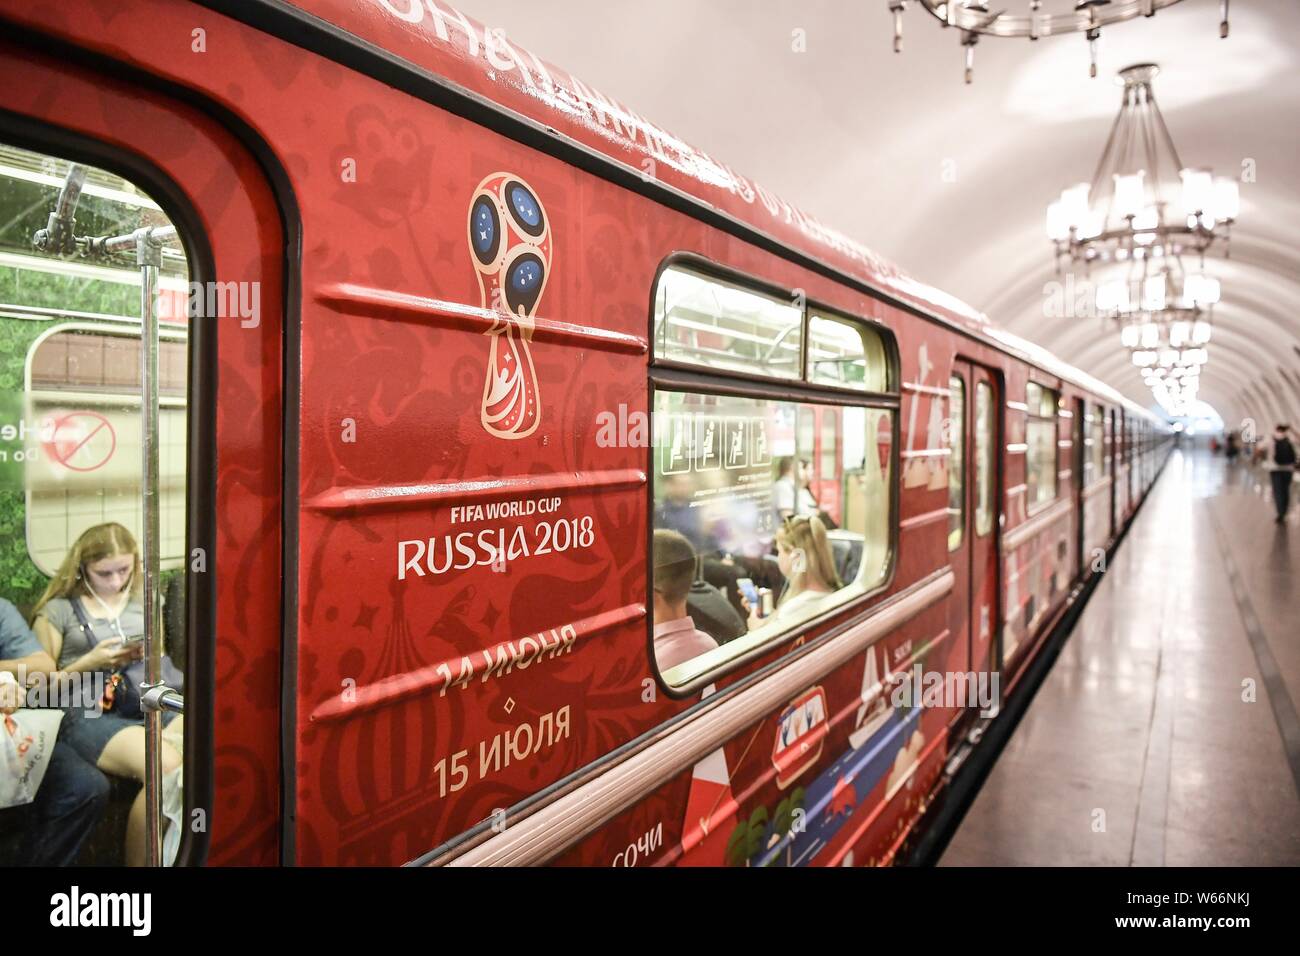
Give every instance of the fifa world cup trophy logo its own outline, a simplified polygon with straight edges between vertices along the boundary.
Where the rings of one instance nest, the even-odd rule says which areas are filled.
[[[468,238],[481,289],[482,306],[498,313],[487,333],[491,339],[490,357],[481,406],[481,422],[489,434],[502,439],[522,439],[532,434],[540,424],[540,396],[530,348],[536,310],[551,269],[551,243],[547,216],[533,189],[513,174],[497,172],[485,178],[475,191],[469,210]]]

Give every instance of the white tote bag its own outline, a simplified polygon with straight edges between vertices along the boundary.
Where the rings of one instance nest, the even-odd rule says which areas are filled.
[[[0,809],[32,803],[46,773],[64,711],[53,709],[45,710],[19,709],[12,714],[0,717]]]

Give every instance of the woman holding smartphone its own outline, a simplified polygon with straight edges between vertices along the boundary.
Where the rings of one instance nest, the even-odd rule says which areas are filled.
[[[833,554],[824,523],[816,515],[798,515],[786,518],[776,536],[778,564],[787,584],[772,617],[760,617],[758,609],[751,606],[749,623],[751,629],[772,620],[791,621],[809,614],[830,594],[843,586],[834,565]]]
[[[92,527],[80,535],[37,604],[32,628],[62,675],[102,673],[107,688],[112,675],[143,654],[143,642],[135,639],[144,632],[141,559],[135,539],[125,527],[113,522]],[[143,782],[145,773],[145,736],[142,716],[128,716],[104,707],[102,701],[83,700],[67,712],[59,738],[106,773]],[[131,808],[127,827],[126,864],[142,866],[145,861],[145,800],[142,788]],[[165,741],[162,745],[162,764],[164,776],[180,765],[181,755]],[[182,718],[167,711],[161,716],[165,725]]]

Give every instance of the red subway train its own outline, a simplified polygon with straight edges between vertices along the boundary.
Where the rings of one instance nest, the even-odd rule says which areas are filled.
[[[174,864],[886,865],[902,861],[925,832],[962,756],[1032,688],[1025,678],[1154,483],[1172,437],[1161,419],[869,251],[441,0],[70,0],[55,5],[0,0],[0,171],[50,200],[70,163],[90,168],[77,230],[131,209],[102,233],[167,223],[177,228],[157,295],[177,301],[162,322],[163,553],[169,650],[184,666],[183,810]],[[132,528],[145,481],[112,464],[134,441],[139,378],[108,374],[141,350],[130,308],[58,300],[116,267],[14,249],[0,263],[49,278],[0,284],[0,314],[31,334],[10,338],[29,408],[49,408],[57,431],[92,415],[116,428],[113,450],[82,466],[97,445],[50,440],[40,468],[30,461],[6,507],[22,509],[10,583],[36,594],[75,535],[111,512]]]

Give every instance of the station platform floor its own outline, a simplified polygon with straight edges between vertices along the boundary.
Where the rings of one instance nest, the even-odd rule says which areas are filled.
[[[1172,456],[1055,662],[939,861],[942,866],[1063,865],[1145,866],[1238,865],[1300,866],[1300,727],[1294,703],[1300,699],[1300,506],[1294,493],[1287,523],[1275,524],[1267,471],[1202,451],[1177,450]]]

